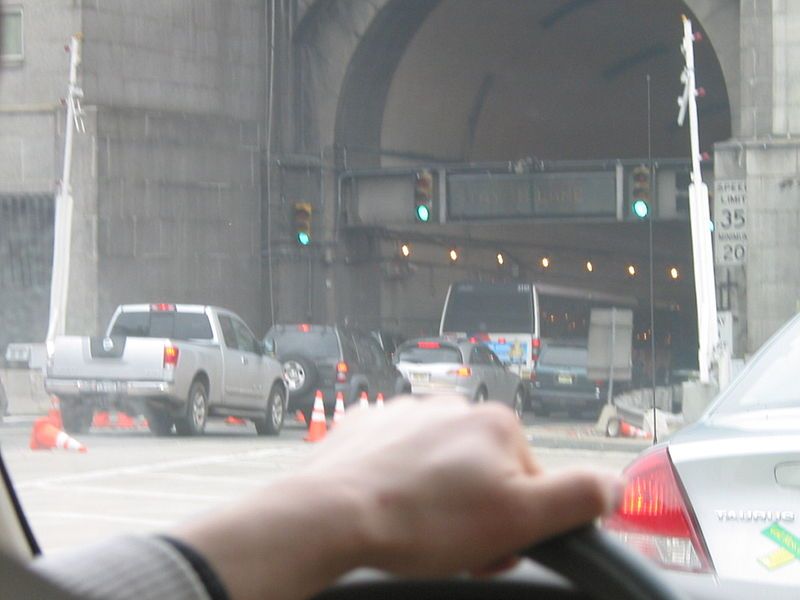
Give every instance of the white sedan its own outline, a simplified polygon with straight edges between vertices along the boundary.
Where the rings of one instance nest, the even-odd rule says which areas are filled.
[[[511,407],[518,417],[522,417],[525,401],[525,391],[518,376],[507,369],[500,359],[484,344],[467,341],[454,341],[437,338],[425,338],[407,342],[401,345],[396,352],[396,366],[410,383],[413,394],[418,395],[446,392],[451,392],[463,395],[477,403],[493,400],[501,402]]]

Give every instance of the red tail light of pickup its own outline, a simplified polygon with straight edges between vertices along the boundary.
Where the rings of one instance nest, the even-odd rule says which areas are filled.
[[[177,366],[178,361],[179,357],[179,349],[174,346],[165,346],[163,353],[163,367],[165,368],[169,367],[173,368]]]

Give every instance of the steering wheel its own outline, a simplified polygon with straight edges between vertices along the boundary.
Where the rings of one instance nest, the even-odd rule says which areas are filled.
[[[527,583],[519,579],[480,579],[458,578],[446,580],[404,580],[382,575],[365,575],[336,585],[318,595],[316,600],[366,600],[404,598],[444,598],[462,600],[501,598],[508,600],[538,598],[613,600],[685,600],[685,596],[671,589],[657,569],[643,558],[634,554],[619,542],[593,526],[586,526],[535,545],[521,552],[520,556],[529,558],[563,576],[575,586],[576,590],[559,585],[540,583]]]

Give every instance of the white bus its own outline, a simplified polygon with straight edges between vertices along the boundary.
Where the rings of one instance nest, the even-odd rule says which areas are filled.
[[[637,308],[636,298],[549,284],[510,282],[489,283],[485,282],[458,282],[449,287],[440,323],[440,336],[452,338],[474,338],[484,342],[515,372],[525,381],[531,382],[534,375],[542,339],[587,339],[591,309],[601,307]]]

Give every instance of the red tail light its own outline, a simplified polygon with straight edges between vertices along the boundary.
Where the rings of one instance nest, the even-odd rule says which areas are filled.
[[[158,303],[152,304],[150,306],[151,311],[156,312],[162,312],[175,311],[177,307],[173,304],[163,303]]]
[[[163,353],[163,367],[176,367],[178,362],[179,354],[179,348],[172,346],[165,346]]]
[[[454,370],[448,371],[448,374],[453,375],[460,377],[467,377],[471,376],[472,372],[470,367],[463,366]]]
[[[349,371],[349,367],[347,363],[343,361],[339,361],[336,366],[336,382],[346,382],[348,375]]]
[[[539,351],[541,346],[541,342],[540,338],[531,338],[531,360],[535,363],[538,359]]]
[[[311,331],[311,327],[310,324],[298,324],[298,329],[300,332],[307,333]]]
[[[439,342],[431,341],[421,341],[416,345],[421,349],[439,349],[441,346]]]
[[[666,448],[659,448],[640,457],[625,470],[627,482],[621,506],[614,515],[604,520],[603,526],[618,535],[622,541],[635,548],[664,568],[696,572],[713,572],[711,560],[693,514],[673,467]]]
[[[507,339],[503,337],[499,337],[497,341],[498,341],[499,344],[506,344]]]

